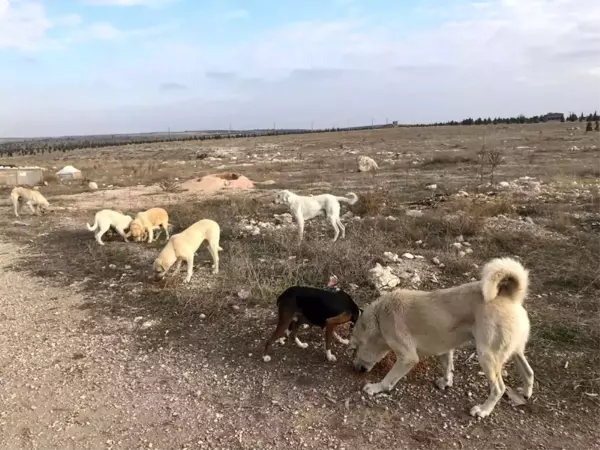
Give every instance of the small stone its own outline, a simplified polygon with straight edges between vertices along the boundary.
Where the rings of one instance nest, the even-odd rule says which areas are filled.
[[[200,319],[205,319],[206,317],[207,316],[203,313],[202,312],[199,316]]]
[[[461,250],[461,251],[458,252],[459,257],[463,257],[467,254],[465,252]]]
[[[114,264],[109,264],[108,268],[109,267],[111,269],[116,269],[116,265]]]
[[[473,253],[473,249],[471,248],[467,248],[465,251],[466,254],[471,254]]]
[[[127,270],[131,269],[131,265],[126,265],[123,267]]]
[[[242,289],[241,289],[237,294],[239,298],[245,300],[249,298],[251,293],[250,290]]]
[[[239,305],[235,305],[235,304],[230,307],[235,311],[239,311],[240,310],[240,306]]]
[[[422,245],[423,243],[423,241],[422,240],[418,240],[414,243],[417,245]]]
[[[463,235],[459,235],[457,239],[457,242],[461,243],[464,242],[464,238]]]
[[[438,257],[433,257],[432,260],[433,263],[437,265],[440,265],[441,263]]]
[[[416,257],[412,254],[407,252],[402,255],[403,258],[408,259],[413,259]]]
[[[452,244],[452,247],[457,250],[460,250],[462,248],[462,244],[460,242],[456,242]]]
[[[432,190],[432,191],[437,189],[437,184],[431,184],[426,186],[426,189],[431,190]]]
[[[416,218],[421,217],[423,216],[423,212],[419,210],[407,210],[406,213],[407,216]]]

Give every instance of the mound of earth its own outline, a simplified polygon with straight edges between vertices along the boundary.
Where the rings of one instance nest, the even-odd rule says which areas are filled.
[[[198,179],[189,180],[181,184],[182,188],[190,191],[213,192],[224,188],[231,189],[252,189],[255,187],[253,181],[242,175],[225,171],[224,173],[210,174]]]

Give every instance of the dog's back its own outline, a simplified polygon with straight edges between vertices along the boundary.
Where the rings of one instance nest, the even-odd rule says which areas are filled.
[[[280,310],[286,310],[301,314],[307,320],[312,324],[323,327],[327,319],[339,316],[344,313],[350,313],[353,322],[357,321],[359,314],[359,308],[349,295],[343,291],[334,291],[302,286],[292,286],[284,291],[277,299],[277,304]]]

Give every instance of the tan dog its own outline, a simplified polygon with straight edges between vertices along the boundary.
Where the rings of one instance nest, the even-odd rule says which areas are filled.
[[[11,192],[10,197],[14,207],[15,216],[19,218],[19,212],[18,212],[20,204],[29,206],[30,209],[33,214],[40,215],[40,212],[45,212],[49,207],[49,203],[39,191],[22,187],[15,187]]]
[[[219,245],[220,235],[220,228],[217,222],[207,219],[203,219],[195,223],[180,233],[173,235],[153,263],[153,269],[156,281],[161,280],[176,261],[177,263],[173,273],[177,273],[180,269],[182,263],[185,259],[187,266],[187,274],[185,282],[190,282],[193,270],[194,255],[204,240],[208,240],[209,250],[213,260],[213,274],[217,274],[219,270],[219,257],[218,252],[223,250]]]
[[[146,211],[139,212],[129,226],[129,231],[127,234],[127,238],[132,237],[134,241],[138,241],[145,240],[148,235],[148,244],[154,241],[154,229],[164,229],[166,233],[166,241],[169,241],[169,231],[168,214],[163,208],[152,208]]]
[[[368,371],[391,350],[395,353],[397,361],[381,382],[365,384],[364,391],[371,395],[392,390],[400,379],[406,375],[417,363],[422,356],[439,355],[444,374],[437,384],[442,390],[453,385],[453,350],[471,341],[475,342],[480,365],[489,381],[490,393],[485,403],[471,407],[471,415],[484,418],[489,415],[505,392],[505,387],[502,377],[502,368],[509,358],[513,357],[518,371],[523,381],[522,393],[527,399],[532,393],[534,374],[524,354],[530,331],[530,325],[527,313],[523,306],[528,287],[528,271],[516,260],[509,258],[498,258],[490,261],[483,267],[481,280],[446,289],[430,292],[399,289],[384,295],[366,307],[353,329],[348,350],[354,354],[353,367],[359,371]]]
[[[95,215],[95,220],[93,225],[86,224],[88,231],[95,231],[95,238],[99,245],[105,245],[101,238],[112,226],[127,242],[127,237],[125,230],[128,228],[132,221],[132,217],[113,210],[105,209],[97,212]]]

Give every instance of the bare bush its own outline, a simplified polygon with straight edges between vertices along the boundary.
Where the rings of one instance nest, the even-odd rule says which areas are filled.
[[[175,180],[163,180],[158,183],[158,184],[162,191],[170,193],[174,193],[179,192],[181,191],[181,187],[179,182]]]

